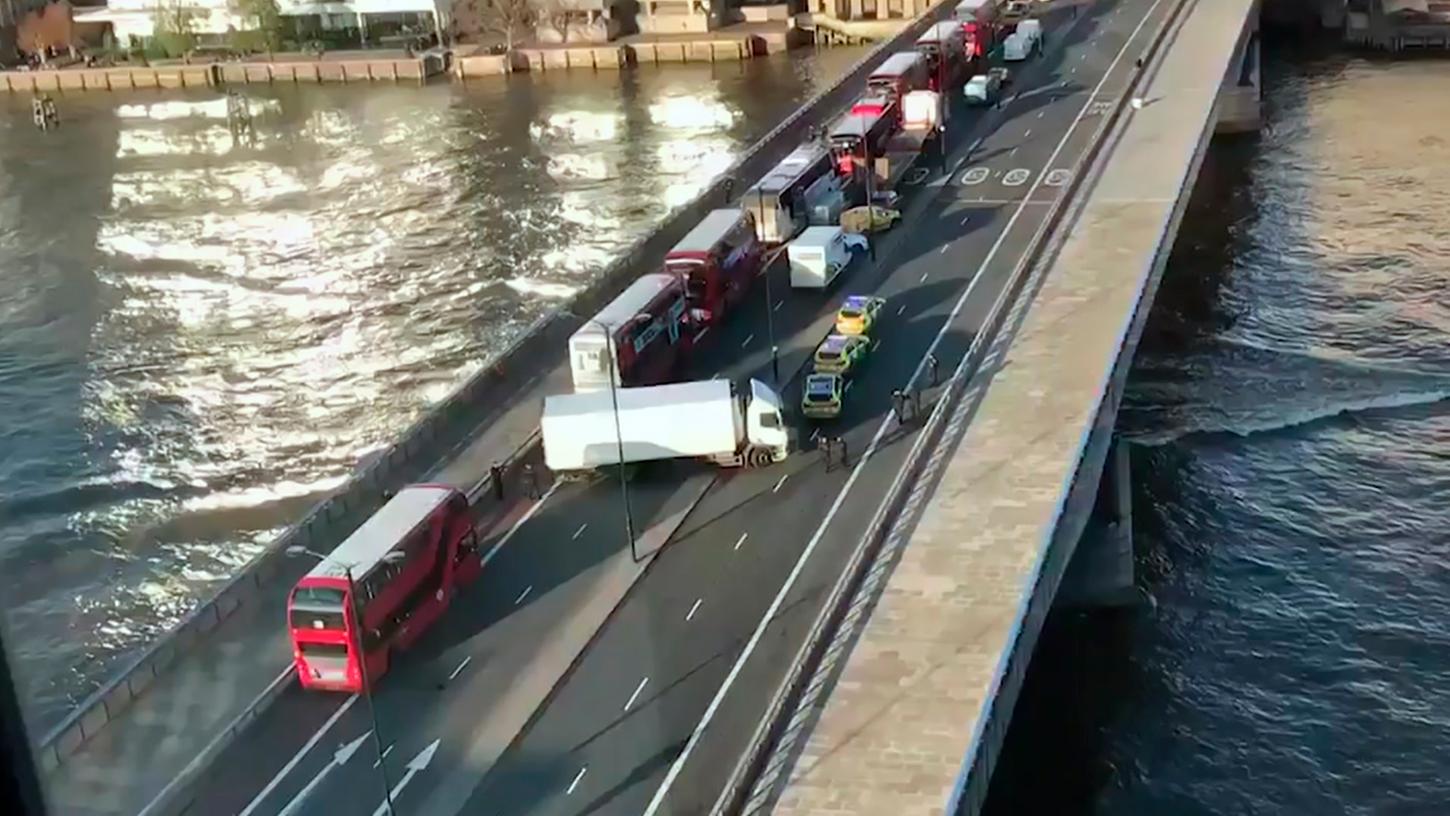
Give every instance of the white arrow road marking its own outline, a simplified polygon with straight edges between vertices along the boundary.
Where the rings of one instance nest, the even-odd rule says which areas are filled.
[[[290,816],[311,794],[330,773],[334,769],[343,765],[352,757],[372,732],[370,730],[351,742],[339,747],[335,753],[332,761],[328,764],[279,812],[278,816]]]
[[[251,816],[260,805],[321,739],[324,735],[358,699],[358,695],[354,694],[323,724],[294,756],[257,795],[238,816]]]
[[[391,800],[396,801],[414,776],[426,769],[436,753],[440,740],[436,739],[406,764],[406,773],[393,788],[390,793]],[[384,800],[374,812],[373,816],[386,816],[390,812],[389,803]]]

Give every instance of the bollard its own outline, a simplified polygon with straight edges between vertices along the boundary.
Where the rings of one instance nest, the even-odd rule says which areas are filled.
[[[501,501],[504,499],[504,484],[503,480],[504,468],[496,462],[490,468],[490,478],[492,482],[493,490],[496,500]]]

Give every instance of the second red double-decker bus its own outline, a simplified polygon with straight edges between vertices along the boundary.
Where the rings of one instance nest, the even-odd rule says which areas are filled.
[[[689,318],[682,274],[652,273],[642,276],[575,332],[569,339],[569,355],[572,380],[576,393],[611,387],[623,387],[653,385],[667,381],[692,342],[692,336],[687,327]]]
[[[743,209],[717,209],[707,214],[665,257],[665,270],[670,274],[682,276],[685,282],[692,321],[705,330],[723,320],[730,307],[742,299],[762,267],[764,252],[757,235],[753,216]]]
[[[298,582],[289,598],[288,615],[295,665],[301,685],[310,689],[357,692],[363,689],[363,668],[371,684],[387,671],[394,651],[409,647],[446,610],[457,586],[475,578],[481,569],[473,517],[466,497],[460,491],[445,485],[417,485],[404,488]]]

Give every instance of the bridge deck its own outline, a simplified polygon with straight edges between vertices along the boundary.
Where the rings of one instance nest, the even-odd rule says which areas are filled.
[[[1216,95],[1255,0],[1212,0],[1196,4],[1147,85],[1146,105],[1127,124],[982,401],[900,558],[787,778],[773,811],[780,814],[942,814],[960,796],[978,751],[989,751],[982,734],[1019,635],[1044,559],[1122,346],[1162,244],[1169,241],[1175,203],[1190,192],[1197,150],[1212,128]]]

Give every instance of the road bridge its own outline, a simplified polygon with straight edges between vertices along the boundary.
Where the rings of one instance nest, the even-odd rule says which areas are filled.
[[[1133,592],[1127,459],[1112,437],[1124,380],[1207,145],[1217,130],[1239,131],[1257,124],[1257,0],[1187,0],[1132,93],[1136,100],[1115,128],[1056,244],[1034,266],[1024,295],[979,359],[966,359],[957,374],[961,392],[941,399],[932,417],[940,433],[920,479],[840,600],[800,660],[746,759],[724,811],[757,814],[978,814],[1039,632],[1053,601],[1120,603]]]
[[[1046,14],[1047,52],[1019,70],[1013,95],[997,110],[953,112],[942,164],[913,177],[902,228],[878,243],[876,260],[848,271],[829,297],[791,293],[778,266],[694,361],[689,376],[772,379],[768,336],[776,337],[788,404],[798,400],[799,373],[845,294],[878,294],[888,299],[876,350],[829,433],[845,439],[851,463],[830,468],[804,425],[805,449],[773,469],[726,474],[687,465],[651,468],[631,484],[637,558],[626,538],[618,487],[607,482],[540,485],[541,496],[523,497],[511,469],[500,501],[486,489],[489,465],[525,444],[536,426],[539,394],[568,390],[567,369],[548,371],[519,399],[493,413],[481,432],[423,472],[430,478],[479,488],[486,569],[440,624],[397,664],[375,693],[376,726],[387,753],[378,769],[368,752],[349,749],[375,727],[358,697],[303,693],[283,670],[289,657],[281,615],[285,580],[209,631],[203,647],[174,655],[151,689],[51,767],[51,791],[64,813],[328,814],[378,812],[387,779],[400,813],[618,813],[700,813],[718,806],[740,758],[757,743],[757,725],[809,644],[865,534],[883,524],[883,510],[915,477],[937,427],[894,409],[892,393],[901,389],[923,405],[947,404],[954,383],[941,378],[981,355],[1029,280],[1025,273],[1052,233],[1140,75],[1135,63],[1169,27],[1178,0],[1102,0],[1055,4]],[[1170,106],[1151,99],[1139,116]]]

